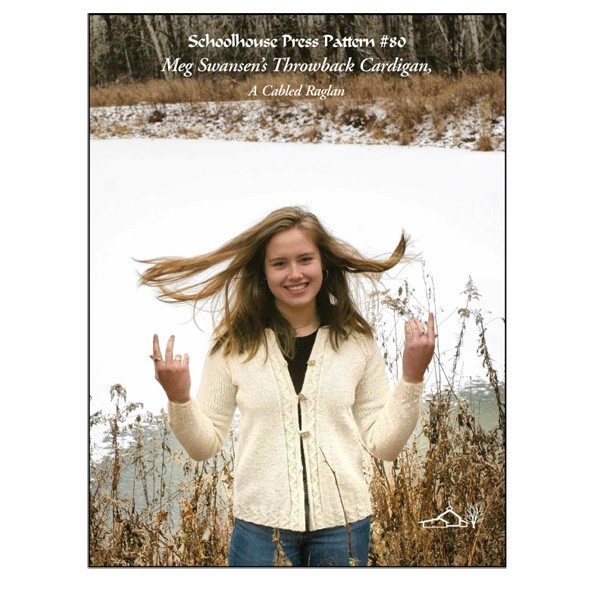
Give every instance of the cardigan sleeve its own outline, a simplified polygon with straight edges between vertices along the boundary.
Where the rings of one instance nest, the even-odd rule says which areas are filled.
[[[390,389],[385,370],[385,366],[381,353],[373,339],[368,346],[367,360],[364,372],[357,386],[353,414],[363,441],[370,452],[377,458],[391,461],[397,458],[415,428],[419,417],[423,383],[414,384],[400,380],[392,393]]]
[[[171,428],[174,434],[190,457],[195,460],[205,460],[214,456],[220,452],[224,441],[229,432],[236,407],[236,386],[232,383],[230,371],[226,359],[220,350],[216,353],[207,355],[204,364],[201,382],[198,393],[195,399],[182,404],[169,402],[168,411]]]

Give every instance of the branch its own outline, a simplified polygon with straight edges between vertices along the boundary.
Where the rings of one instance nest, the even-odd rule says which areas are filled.
[[[350,566],[354,564],[352,554],[351,533],[342,497],[338,482],[337,477],[335,472],[327,460],[325,455],[321,447],[318,447],[322,454],[325,462],[331,471],[333,475],[335,483],[338,493],[343,512],[348,541]]]

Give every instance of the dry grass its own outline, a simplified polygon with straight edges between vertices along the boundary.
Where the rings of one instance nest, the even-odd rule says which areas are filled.
[[[458,312],[458,332],[453,363],[447,374],[436,358],[431,370],[436,382],[416,434],[398,459],[391,464],[367,457],[373,508],[370,566],[505,566],[505,421],[504,398],[486,341],[486,327],[480,310],[472,307],[480,295],[470,279],[465,289],[465,305]],[[166,414],[132,417],[139,406],[128,401],[124,388],[114,385],[110,392],[116,408],[112,415],[93,414],[90,426],[103,422],[109,426],[111,449],[108,457],[100,464],[90,463],[90,566],[176,566],[180,565],[225,566],[233,520],[231,499],[235,448],[232,437],[221,456],[198,464],[185,456],[181,450],[173,450]],[[479,355],[487,371],[487,379],[497,405],[498,420],[494,427],[483,430],[468,399],[457,394],[457,371],[463,345],[474,325]],[[375,323],[387,366],[394,373],[402,354],[395,333],[382,330],[379,316],[384,309],[394,320],[416,315],[407,286],[394,297],[386,290],[372,296],[367,312]],[[480,509],[479,519],[467,527],[426,529],[419,522],[441,514],[449,506],[466,518],[470,510]],[[289,564],[279,543],[275,566]],[[121,447],[125,434],[133,441],[125,451]],[[146,427],[151,424],[155,435],[149,442]]]
[[[361,74],[338,79],[312,74],[310,78],[299,74],[281,74],[255,75],[241,81],[228,76],[208,78],[182,78],[169,82],[162,80],[151,80],[144,83],[122,83],[90,88],[90,106],[127,106],[141,103],[160,104],[194,102],[219,102],[252,100],[248,93],[255,85],[259,91],[266,85],[289,85],[293,88],[310,84],[323,89],[331,85],[345,89],[344,100],[359,103],[372,103],[378,100],[389,100],[400,101],[430,112],[453,113],[457,107],[466,109],[486,98],[494,115],[504,114],[504,74],[491,72],[480,75],[466,75],[456,78],[440,75],[421,75],[404,78],[390,76]]]
[[[198,463],[186,458],[181,451],[170,451],[171,439],[165,412],[157,416],[138,417],[132,422],[124,418],[124,411],[132,411],[121,386],[112,386],[111,395],[116,399],[115,414],[105,417],[97,413],[92,418],[92,426],[105,419],[113,433],[112,450],[109,458],[100,464],[90,463],[90,566],[174,566],[183,565],[216,566],[225,564],[229,545],[229,537],[233,520],[226,493],[232,486],[231,458],[223,455],[209,461]],[[136,442],[125,451],[119,450],[119,438],[132,432]],[[148,446],[144,425],[152,425],[159,433]]]
[[[387,100],[396,102],[403,127],[411,127],[428,115],[441,120],[477,105],[484,104],[488,107],[491,119],[503,115],[505,111],[504,75],[499,73],[487,73],[482,75],[464,75],[457,79],[440,75],[416,76],[405,78],[367,75],[363,74],[334,80],[324,76],[307,78],[300,75],[257,75],[241,81],[226,76],[200,79],[177,79],[171,82],[154,80],[143,83],[115,84],[90,89],[90,106],[129,106],[145,103],[155,105],[178,103],[246,101],[256,98],[247,94],[254,85],[260,90],[267,84],[275,86],[286,85],[293,87],[311,84],[324,89],[330,84],[345,89],[344,102],[371,104],[376,101]],[[258,97],[267,101],[280,102],[281,97]]]
[[[476,146],[476,150],[481,151],[490,151],[494,150],[494,146],[492,140],[490,136],[487,132],[482,132],[478,138]]]

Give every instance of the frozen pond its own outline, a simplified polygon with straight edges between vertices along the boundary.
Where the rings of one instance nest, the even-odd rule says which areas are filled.
[[[92,411],[109,406],[109,386],[120,382],[127,390],[130,401],[143,402],[145,409],[156,412],[166,405],[159,385],[154,380],[150,358],[152,333],[157,332],[164,343],[171,332],[176,335],[176,349],[190,353],[193,393],[197,387],[211,329],[209,318],[199,318],[203,331],[193,325],[191,308],[158,303],[150,289],[136,287],[136,258],[196,255],[213,249],[278,207],[295,204],[308,206],[332,232],[368,255],[387,255],[396,245],[403,227],[413,238],[412,252],[421,254],[434,281],[441,350],[449,360],[458,334],[457,308],[465,305],[461,292],[471,275],[482,297],[480,306],[491,314],[487,337],[499,371],[503,373],[504,349],[504,327],[499,317],[504,317],[504,152],[486,153],[454,149],[389,146],[236,142],[232,141],[131,139],[133,140],[91,140],[91,236],[91,331],[90,344]],[[464,377],[485,375],[475,351],[475,334],[471,328],[472,348],[465,348],[461,368]],[[413,263],[402,270],[426,306],[421,264]]]

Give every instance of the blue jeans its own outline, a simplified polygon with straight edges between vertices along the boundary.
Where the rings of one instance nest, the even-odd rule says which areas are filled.
[[[251,566],[274,566],[276,547],[273,534],[278,534],[280,546],[292,566],[349,566],[351,557],[358,566],[367,566],[370,536],[370,517],[349,524],[352,556],[350,556],[347,530],[345,526],[335,527],[313,531],[300,532],[268,527],[236,519],[231,539],[228,566],[232,567]]]

